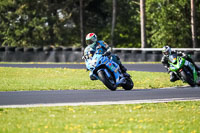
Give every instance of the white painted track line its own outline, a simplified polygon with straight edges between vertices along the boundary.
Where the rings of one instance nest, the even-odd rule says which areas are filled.
[[[35,104],[19,105],[6,105],[0,106],[0,108],[21,108],[38,107],[44,107],[61,106],[79,106],[86,105],[90,106],[99,105],[113,105],[130,104],[134,104],[151,103],[161,103],[166,102],[183,101],[200,101],[200,99],[198,98],[192,97],[194,98],[179,98],[163,99],[156,99],[142,100],[138,100],[122,101],[115,101],[99,102],[87,102],[71,103],[55,103],[41,104],[43,103],[39,104]]]

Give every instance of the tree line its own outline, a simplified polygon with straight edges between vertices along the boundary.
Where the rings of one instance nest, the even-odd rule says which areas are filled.
[[[165,45],[169,45],[173,47],[200,47],[200,2],[197,0],[145,0],[121,0],[123,1],[115,0],[0,0],[0,46],[16,46],[21,47],[44,46],[50,45],[55,46],[85,47],[85,35],[90,32],[95,32],[100,40],[104,40],[114,47],[133,47],[137,48],[144,47],[157,48]]]

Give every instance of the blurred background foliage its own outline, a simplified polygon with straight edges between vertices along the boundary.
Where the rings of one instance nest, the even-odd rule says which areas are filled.
[[[57,46],[81,47],[80,22],[80,4],[79,0],[0,0],[0,46],[16,46],[21,47],[44,46],[50,45]],[[148,47],[158,48],[164,45],[170,45],[173,47],[192,47],[190,8],[190,0],[146,0],[146,23],[147,43]],[[114,47],[135,47],[137,48],[141,47],[140,18],[140,11],[139,0],[123,0],[121,1],[117,1],[117,11],[114,43]],[[87,0],[83,1],[84,17],[84,25],[85,35],[89,32],[94,32],[98,35],[98,39],[103,40],[110,43],[111,39],[112,9],[112,0]],[[196,0],[196,20],[200,20],[200,2]],[[197,21],[197,42],[200,43],[200,21]]]

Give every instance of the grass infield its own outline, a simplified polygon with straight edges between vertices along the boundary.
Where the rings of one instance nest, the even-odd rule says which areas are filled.
[[[0,91],[12,91],[45,90],[57,90],[80,89],[107,89],[103,84],[102,82],[98,81],[91,81],[89,77],[89,72],[83,69],[53,68],[18,68],[0,67]],[[183,81],[178,81],[173,83],[169,81],[169,74],[166,73],[152,72],[127,71],[132,77],[132,79],[135,85],[134,88],[137,89],[145,89],[160,88],[178,86],[182,86],[187,85],[181,82]]]
[[[200,100],[195,102],[179,102],[159,103],[145,104],[123,105],[115,105],[93,106],[75,106],[53,107],[20,108],[6,108],[0,109],[0,132],[3,133],[37,133],[59,133],[63,132],[70,133],[159,133],[199,133],[200,129]]]

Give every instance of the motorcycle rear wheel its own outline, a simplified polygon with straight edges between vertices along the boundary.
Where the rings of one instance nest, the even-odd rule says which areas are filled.
[[[112,75],[111,73],[111,78],[108,78],[106,74],[103,70],[102,70],[98,72],[99,79],[103,82],[106,87],[112,91],[115,91],[117,87],[114,80],[115,79]]]

